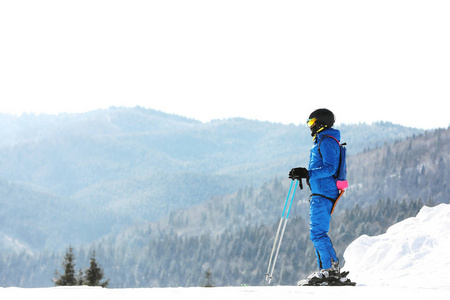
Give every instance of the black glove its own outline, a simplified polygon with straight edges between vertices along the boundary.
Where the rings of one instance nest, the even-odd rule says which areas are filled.
[[[307,169],[302,167],[298,167],[300,168],[293,168],[289,173],[289,178],[295,180],[295,179],[299,180],[302,178],[310,179],[309,178],[309,173]]]
[[[302,167],[298,167],[300,168],[292,168],[289,174],[289,178],[293,180],[298,180],[299,182],[300,189],[303,189],[302,178],[306,178],[306,181],[309,187],[309,173],[307,169]]]

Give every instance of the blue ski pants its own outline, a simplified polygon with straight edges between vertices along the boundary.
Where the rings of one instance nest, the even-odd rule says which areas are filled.
[[[312,196],[310,204],[310,239],[313,243],[316,251],[317,260],[319,269],[326,269],[331,268],[333,262],[339,262],[331,241],[327,233],[329,231],[333,202],[321,196]]]

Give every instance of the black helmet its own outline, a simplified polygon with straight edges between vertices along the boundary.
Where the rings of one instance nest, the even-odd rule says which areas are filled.
[[[322,109],[318,109],[311,113],[307,122],[308,127],[311,129],[312,135],[313,136],[317,134],[319,132],[326,128],[330,128],[334,125],[335,121],[335,119],[334,115],[330,110],[323,108]]]

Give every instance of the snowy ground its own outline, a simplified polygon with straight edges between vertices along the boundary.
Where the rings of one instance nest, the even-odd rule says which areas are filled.
[[[450,288],[433,289],[380,286],[332,287],[304,287],[281,286],[277,287],[229,287],[207,288],[156,288],[134,289],[110,289],[79,287],[75,288],[50,288],[34,289],[6,288],[0,289],[0,296],[1,300],[33,299],[58,300],[77,300],[81,299],[85,300],[96,299],[115,300],[122,299],[130,300],[153,299],[212,300],[241,300],[249,300],[280,299],[287,300],[294,299],[298,300],[319,299],[343,299],[348,300],[359,299],[428,299],[450,299]]]
[[[81,287],[67,287],[32,289],[12,288],[0,288],[0,299],[4,300],[15,299],[31,299],[62,300],[81,299],[85,300],[94,299],[105,299],[109,300],[124,299],[138,300],[143,299],[167,299],[198,300],[204,299],[225,300],[256,299],[261,300],[270,299],[295,300],[322,299],[343,299],[347,300],[358,299],[434,299],[450,299],[450,279],[447,273],[450,267],[450,205],[442,204],[433,208],[424,207],[416,217],[405,220],[391,227],[386,234],[374,237],[363,236],[354,241],[347,249],[344,255],[346,260],[345,269],[351,272],[349,277],[359,285],[352,287],[305,287],[287,286],[245,287],[187,288],[108,289]]]

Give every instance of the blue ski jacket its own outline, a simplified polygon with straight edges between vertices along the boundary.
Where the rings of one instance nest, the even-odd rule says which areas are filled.
[[[340,142],[340,131],[333,128],[328,128],[319,133],[315,140],[310,152],[310,159],[308,169],[310,178],[309,181],[312,193],[322,195],[334,199],[338,198],[339,192],[336,186],[336,182],[333,176],[337,172],[339,165],[340,148],[338,143],[332,138],[325,136],[327,135],[335,137]],[[320,145],[320,154],[319,151],[319,143]]]

